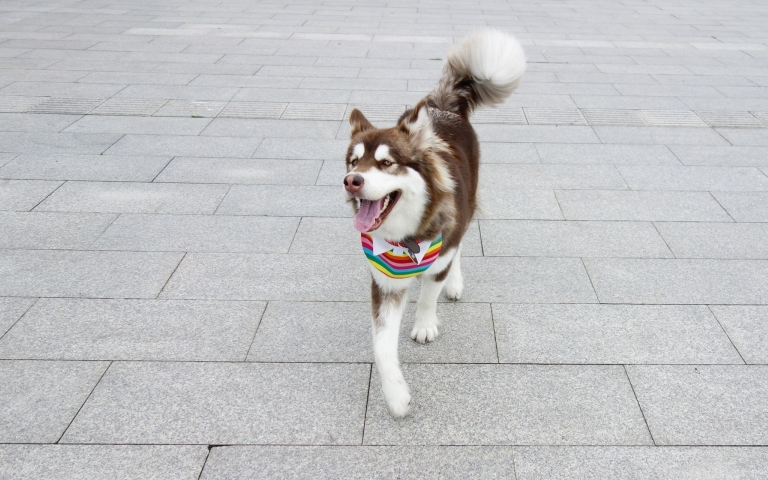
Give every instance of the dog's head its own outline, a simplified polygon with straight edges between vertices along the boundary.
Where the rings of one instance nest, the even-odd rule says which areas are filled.
[[[346,156],[346,174],[343,181],[348,200],[352,203],[356,214],[354,221],[355,228],[363,233],[375,231],[386,239],[395,240],[418,236],[435,212],[434,206],[441,202],[453,189],[453,182],[439,155],[440,151],[447,150],[447,146],[434,132],[426,103],[422,101],[411,112],[407,112],[396,126],[388,129],[376,129],[357,108],[350,114],[351,134],[352,138]]]

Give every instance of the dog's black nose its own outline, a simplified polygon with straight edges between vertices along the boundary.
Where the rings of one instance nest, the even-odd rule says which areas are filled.
[[[352,193],[359,191],[362,187],[364,182],[362,175],[356,174],[350,174],[345,177],[343,182],[346,190]]]

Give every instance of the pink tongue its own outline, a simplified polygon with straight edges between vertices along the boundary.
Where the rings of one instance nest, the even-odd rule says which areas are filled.
[[[382,201],[380,200],[375,201],[365,200],[361,200],[361,205],[359,210],[354,219],[354,225],[355,229],[361,232],[368,232],[374,224],[376,220],[381,212]]]

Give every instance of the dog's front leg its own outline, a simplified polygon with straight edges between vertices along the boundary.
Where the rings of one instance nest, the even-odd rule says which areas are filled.
[[[384,289],[374,280],[372,284],[373,334],[373,345],[375,361],[382,384],[382,388],[389,410],[394,417],[403,417],[408,413],[411,397],[408,386],[402,374],[398,357],[398,341],[400,326],[407,299],[407,291],[410,281],[402,280],[389,282],[393,284]]]

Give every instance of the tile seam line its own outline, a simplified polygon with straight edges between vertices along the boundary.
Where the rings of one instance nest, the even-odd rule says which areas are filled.
[[[585,257],[577,257],[580,259],[585,272],[586,273],[589,280],[597,301],[597,304],[603,304],[600,299],[592,279],[585,262],[584,259]],[[603,257],[599,257],[597,258],[601,258]]]
[[[206,456],[201,467],[200,472],[197,478],[197,480],[201,480],[204,471],[211,453],[212,449],[215,448],[214,446],[209,444],[208,446],[207,444],[207,449]]]
[[[244,362],[248,362],[248,358],[252,349],[260,326],[266,314],[268,308],[271,301],[266,301],[263,309],[260,316],[250,343],[247,351],[242,361]]]
[[[374,367],[373,363],[370,364],[368,384],[363,420],[363,426],[360,446],[365,446],[365,432],[367,421],[367,417],[368,407],[370,400],[370,394],[372,378],[372,372]]]
[[[32,303],[16,320],[11,326],[0,335],[0,342],[4,336],[10,332],[27,314],[39,301],[41,297],[37,297]]]
[[[35,212],[37,207],[38,207],[50,197],[57,191],[65,184],[68,182],[66,181],[61,181],[61,184],[59,185],[52,191],[41,200],[35,206],[28,210],[26,211],[29,212]]]
[[[727,331],[722,324],[720,320],[713,310],[712,311],[711,305],[707,305],[707,308],[712,315],[715,319],[718,324],[741,359],[744,365],[750,365],[744,358],[742,354],[731,338]]]
[[[633,396],[640,411],[653,445],[654,446],[658,446],[654,438],[642,407],[640,403],[630,378],[625,363],[622,367],[625,373],[625,375],[630,386]]]
[[[159,299],[160,296],[170,281],[173,276],[174,275],[185,258],[188,252],[183,252],[183,254],[175,267],[162,287],[154,298],[155,300]]]
[[[472,447],[511,447],[526,448],[530,447],[541,448],[568,449],[595,448],[660,449],[690,448],[713,449],[756,448],[768,450],[768,445],[762,444],[668,444],[652,445],[636,443],[612,444],[581,444],[577,443],[569,444],[516,444],[512,443],[506,444],[491,443],[483,444],[455,444],[433,443],[429,444],[407,443],[402,444],[388,443],[362,445],[347,443],[326,444],[316,443],[224,443],[218,444],[196,443],[144,443],[110,442],[92,443],[78,442],[54,444],[46,443],[0,442],[0,445],[25,446],[58,446],[62,447],[75,446],[200,446],[215,448],[239,448],[244,447],[267,448],[271,447],[290,448],[312,448],[316,447],[345,449],[352,448],[376,448],[399,447],[409,448],[438,447],[463,448]]]
[[[97,243],[111,226],[124,214],[112,214],[116,216],[102,229],[102,231],[86,246],[87,250],[96,251],[101,251],[101,250],[93,248],[93,245]],[[60,250],[66,250],[65,248]]]
[[[671,254],[673,259],[677,259],[678,257],[677,256],[671,248],[667,240],[663,235],[656,224],[658,222],[652,221],[651,224],[654,228],[659,236],[665,244]]]
[[[91,390],[86,398],[80,406],[75,414],[72,418],[69,423],[55,443],[55,444],[59,444],[69,429],[76,419],[87,402],[91,397],[93,393],[115,361],[109,361],[109,363],[100,377]]]

